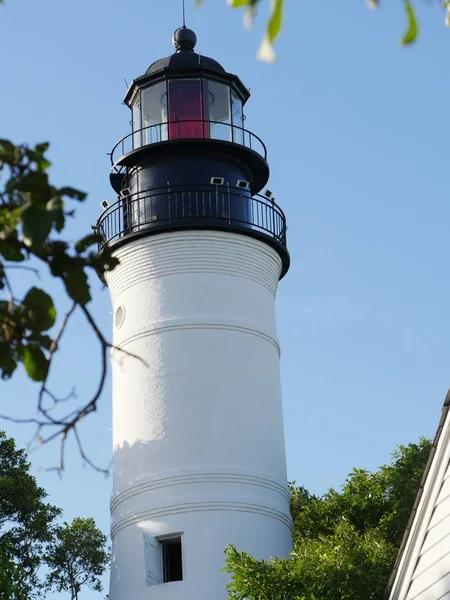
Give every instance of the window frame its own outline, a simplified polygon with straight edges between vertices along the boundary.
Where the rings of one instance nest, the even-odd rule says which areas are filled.
[[[171,81],[198,80],[200,85],[200,117],[203,124],[202,133],[202,137],[197,139],[223,139],[218,137],[211,137],[211,131],[209,114],[208,110],[208,119],[205,118],[205,90],[207,90],[208,82],[212,82],[226,86],[228,93],[228,102],[230,113],[230,117],[229,122],[222,123],[231,129],[230,141],[239,145],[245,145],[244,122],[244,100],[233,84],[214,77],[209,77],[202,75],[188,77],[181,76],[169,77],[155,81],[139,90],[138,91],[132,104],[132,119],[133,149],[144,146],[149,144],[143,144],[142,98],[146,90],[164,82],[165,86],[167,118],[166,121],[161,121],[159,125],[165,125],[164,132],[161,128],[161,141],[176,139],[170,135],[170,100],[169,85]],[[140,127],[138,131],[135,131],[134,124],[133,105],[137,98],[139,98],[139,121]],[[233,95],[240,101],[240,113],[239,122],[235,124],[235,119],[233,113]],[[136,138],[139,142],[139,146],[135,142]]]
[[[182,532],[175,533],[158,536],[153,536],[147,533],[143,532],[144,546],[144,559],[146,578],[146,582],[148,586],[156,585],[160,585],[168,583],[175,583],[185,579],[185,570],[183,534]],[[166,580],[164,560],[164,549],[170,546],[170,541],[180,544],[181,558],[181,579],[173,580]]]

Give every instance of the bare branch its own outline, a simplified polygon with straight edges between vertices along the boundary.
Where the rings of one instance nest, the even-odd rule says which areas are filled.
[[[92,462],[87,456],[84,450],[76,427],[74,427],[74,433],[81,458],[92,468],[97,471],[103,473],[106,477],[109,476],[109,471],[110,463],[106,469],[99,467]]]
[[[43,402],[45,393],[49,394],[46,385],[50,371],[53,358],[58,346],[60,340],[66,328],[70,318],[78,305],[75,301],[69,310],[62,319],[59,330],[52,342],[49,349],[49,363],[46,375],[42,383],[38,398],[38,410],[51,421],[54,421],[48,414],[47,410],[43,408]]]
[[[97,404],[105,385],[108,369],[108,353],[110,349],[116,350],[140,361],[145,365],[148,365],[142,358],[124,349],[114,346],[106,340],[86,306],[74,302],[68,312],[64,315],[58,331],[49,348],[49,367],[45,379],[42,381],[38,396],[38,404],[37,409],[42,418],[38,417],[25,419],[12,417],[5,415],[0,415],[1,419],[18,423],[36,425],[36,431],[29,444],[29,448],[34,442],[39,446],[60,438],[58,465],[44,470],[49,471],[56,471],[60,476],[65,466],[65,449],[69,433],[73,430],[74,435],[79,452],[83,462],[95,470],[102,473],[106,476],[109,475],[109,468],[102,468],[96,465],[86,454],[77,428],[80,422],[88,415],[97,410]],[[100,375],[96,389],[92,397],[80,408],[74,410],[59,418],[50,413],[60,404],[76,398],[75,387],[66,397],[58,398],[47,386],[50,370],[54,356],[71,317],[78,306],[80,308],[100,344],[101,366]],[[46,398],[50,398],[53,404],[47,408],[44,404]],[[47,428],[48,435],[42,436],[44,428]],[[54,428],[54,432],[48,433],[48,427]]]
[[[35,268],[21,265],[13,265],[7,264],[9,265],[4,265],[3,269],[14,270],[12,269],[28,271],[34,273],[39,280],[41,280],[41,276],[39,270]]]
[[[8,293],[9,298],[8,299],[8,310],[11,314],[12,313],[14,309],[14,296],[12,287],[8,277],[7,276],[5,270],[5,265],[2,263],[0,263],[0,272],[1,276],[5,283]]]

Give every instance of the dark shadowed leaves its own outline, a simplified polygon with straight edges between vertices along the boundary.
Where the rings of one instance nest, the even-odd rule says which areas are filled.
[[[35,246],[41,246],[46,240],[52,228],[52,214],[43,207],[36,204],[27,204],[23,209],[21,213],[22,229],[24,241],[25,244],[30,247]]]
[[[46,173],[39,171],[31,171],[19,179],[15,186],[17,190],[24,192],[28,192],[32,194],[34,199],[44,200],[47,201],[49,192],[48,177]]]
[[[26,260],[19,243],[16,236],[12,235],[6,240],[0,240],[0,253],[6,261],[19,262]]]
[[[93,233],[88,235],[81,239],[76,243],[75,248],[76,252],[80,254],[86,251],[92,245],[100,243],[103,239],[102,235]]]
[[[0,342],[0,363],[1,379],[5,380],[9,379],[12,375],[17,367],[17,361],[11,352],[10,348],[8,344],[4,342]]]
[[[83,201],[87,198],[87,194],[71,187],[65,187],[58,190],[58,191],[61,196],[66,196],[72,199],[78,200],[79,201]]]
[[[51,199],[47,202],[46,208],[50,215],[52,221],[57,232],[61,232],[64,227],[65,223],[64,206],[64,201],[60,196],[56,196]]]
[[[67,292],[72,299],[82,305],[87,304],[91,299],[87,275],[81,267],[74,267],[68,271],[64,278],[64,282],[66,287]]]
[[[10,162],[14,162],[16,154],[16,147],[8,140],[4,139],[0,139],[0,161]]]

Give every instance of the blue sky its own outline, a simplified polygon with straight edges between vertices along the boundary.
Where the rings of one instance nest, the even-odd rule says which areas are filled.
[[[339,485],[354,465],[372,470],[387,461],[395,445],[434,434],[449,381],[449,332],[448,224],[450,220],[448,173],[448,118],[445,107],[450,91],[447,59],[450,40],[438,3],[419,3],[421,38],[413,48],[400,48],[398,41],[405,25],[401,2],[386,3],[378,13],[369,11],[364,2],[287,1],[285,25],[277,46],[278,62],[272,66],[258,63],[255,57],[268,7],[266,1],[251,32],[243,31],[242,14],[227,7],[224,0],[206,0],[199,10],[188,0],[188,24],[198,33],[198,50],[219,60],[227,70],[238,74],[253,93],[246,110],[246,126],[262,138],[268,147],[272,189],[289,220],[288,239],[292,268],[280,285],[277,307],[279,337],[282,344],[282,373],[289,477],[318,494]],[[97,219],[102,198],[114,199],[108,182],[108,151],[129,129],[129,113],[121,103],[126,83],[143,73],[151,62],[172,52],[171,35],[181,20],[178,0],[77,0],[8,0],[0,9],[2,93],[0,97],[1,135],[17,143],[51,141],[52,179],[58,184],[72,184],[90,194],[68,230],[72,240],[83,236]],[[41,470],[58,462],[56,444],[31,454],[33,471],[69,520],[76,516],[94,516],[99,526],[108,533],[111,481],[82,466],[72,441],[68,444],[64,478]],[[95,389],[99,363],[97,344],[79,318],[68,331],[53,376],[54,389],[63,395],[76,383],[79,404]],[[80,429],[87,453],[101,465],[108,465],[111,453],[110,385],[108,381],[97,412]],[[33,415],[37,386],[20,373],[10,382],[1,384],[1,412]],[[111,310],[107,291],[93,280],[95,298],[91,308],[106,333],[110,332]],[[24,446],[32,433],[26,427],[4,426]],[[53,289],[61,315],[68,306],[58,286]],[[22,277],[17,286],[37,284]],[[98,597],[86,591],[85,600]]]

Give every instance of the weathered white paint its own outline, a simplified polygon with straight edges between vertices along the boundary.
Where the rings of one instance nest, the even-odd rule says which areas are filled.
[[[388,600],[441,600],[450,599],[450,421],[448,413],[426,481],[422,495],[390,596]]]
[[[260,558],[287,555],[291,548],[291,522],[287,489],[279,369],[279,347],[276,335],[274,302],[281,266],[279,255],[263,242],[242,235],[209,231],[190,231],[161,234],[130,242],[115,253],[122,263],[107,277],[113,305],[113,320],[119,306],[125,309],[122,325],[114,330],[114,345],[141,358],[137,359],[118,351],[113,352],[113,407],[114,487],[111,501],[113,553],[110,600],[180,600],[225,600],[227,576],[222,572],[224,547],[230,542]],[[147,548],[147,571],[154,546],[149,540],[173,533],[183,534],[183,581],[149,586],[154,578],[146,576],[145,544]]]

